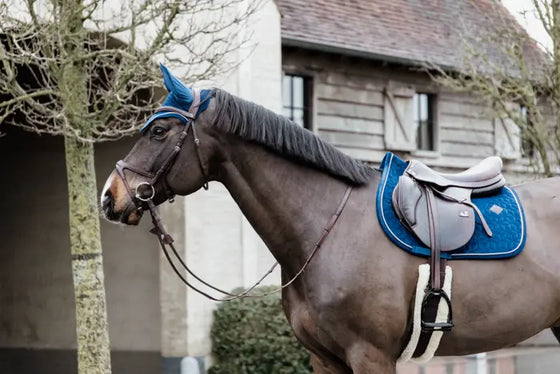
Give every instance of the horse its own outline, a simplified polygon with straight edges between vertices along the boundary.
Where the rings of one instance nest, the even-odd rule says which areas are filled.
[[[376,192],[380,179],[380,171],[346,155],[311,132],[258,105],[239,98],[215,88],[208,97],[206,111],[193,115],[177,109],[175,115],[155,116],[123,162],[109,177],[101,194],[102,209],[106,219],[128,225],[139,224],[146,201],[155,206],[166,201],[170,194],[189,195],[212,181],[223,184],[280,265],[282,282],[293,281],[282,290],[282,307],[296,337],[310,352],[314,372],[322,374],[367,373],[391,374],[396,372],[396,363],[410,335],[418,266],[426,262],[425,258],[410,255],[393,244],[382,230],[375,213]],[[513,186],[525,208],[527,227],[527,241],[524,250],[515,257],[503,260],[450,261],[453,271],[453,309],[454,329],[444,334],[435,356],[464,355],[494,350],[513,345],[550,327],[560,342],[560,197],[560,177]],[[339,213],[337,222],[324,233],[335,212]],[[324,236],[320,248],[315,245]],[[344,196],[348,199],[340,210]]]

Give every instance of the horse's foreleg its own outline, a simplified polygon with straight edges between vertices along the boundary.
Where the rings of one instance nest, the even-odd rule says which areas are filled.
[[[314,374],[352,374],[352,371],[347,367],[343,367],[336,363],[328,362],[324,361],[314,354],[311,354],[311,362],[313,369]]]
[[[560,326],[556,327],[552,327],[551,329],[554,335],[559,342],[560,342]]]
[[[396,374],[396,364],[394,360],[389,357],[386,353],[369,344],[355,344],[347,353],[349,363],[354,374]]]

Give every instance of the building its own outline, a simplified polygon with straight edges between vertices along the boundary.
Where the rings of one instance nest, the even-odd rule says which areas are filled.
[[[513,181],[520,179],[519,173],[527,170],[518,136],[508,137],[513,128],[502,120],[487,117],[488,109],[469,96],[441,89],[420,68],[429,61],[450,70],[459,67],[461,60],[456,31],[456,19],[463,18],[477,28],[484,28],[482,14],[487,0],[478,0],[479,8],[451,0],[433,1],[396,1],[268,0],[253,23],[256,47],[250,58],[241,61],[234,73],[216,83],[233,93],[286,115],[354,157],[376,164],[387,150],[423,160],[430,165],[451,170],[467,168],[484,157],[500,153],[506,160],[505,170]],[[75,372],[75,328],[68,238],[63,139],[38,137],[13,130],[0,141],[0,157],[5,161],[0,168],[5,180],[0,186],[0,238],[0,373],[40,373],[48,366],[50,374]],[[114,373],[176,373],[184,356],[208,367],[211,348],[208,334],[215,304],[185,288],[170,270],[153,236],[148,233],[149,223],[146,218],[139,227],[127,228],[102,223],[108,309]],[[201,191],[162,208],[166,225],[189,264],[206,280],[226,290],[253,284],[274,261],[222,185],[212,183],[209,192]],[[128,139],[118,143],[101,144],[97,149],[97,172],[100,188],[116,162],[130,149],[134,140]],[[267,283],[279,283],[277,273]]]
[[[497,8],[486,1],[458,2],[393,1],[385,4],[362,1],[352,2],[352,8],[337,1],[317,1],[279,0],[282,16],[282,67],[287,75],[304,77],[304,103],[310,103],[304,119],[305,125],[352,156],[374,163],[380,162],[386,150],[402,152],[436,166],[448,168],[465,168],[483,157],[498,154],[506,160],[506,170],[515,171],[521,163],[521,144],[513,127],[500,119],[490,118],[488,108],[467,95],[454,93],[435,84],[426,71],[430,65],[436,65],[455,72],[463,67],[466,54],[463,50],[462,39],[473,40],[480,34],[496,32],[491,23],[492,19],[499,17],[509,17],[505,8]],[[488,58],[498,63],[501,57],[483,38],[479,47],[488,53]],[[494,14],[501,9],[502,14]]]

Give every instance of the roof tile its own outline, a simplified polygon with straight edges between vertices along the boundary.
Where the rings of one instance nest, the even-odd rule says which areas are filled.
[[[499,16],[520,27],[513,19],[504,7],[491,0],[277,0],[282,16],[282,36],[285,43],[289,44],[322,45],[377,58],[416,64],[432,63],[448,68],[461,68],[464,54],[460,38],[475,40],[482,35],[498,32],[492,19]],[[495,46],[483,45],[484,50],[490,54],[495,52]],[[534,43],[528,50],[542,55]]]

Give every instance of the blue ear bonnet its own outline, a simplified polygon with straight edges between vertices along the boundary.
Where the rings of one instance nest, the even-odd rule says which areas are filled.
[[[179,79],[172,75],[168,68],[161,64],[160,63],[160,68],[163,74],[164,82],[166,88],[169,93],[162,106],[170,106],[184,111],[188,111],[193,101],[192,89],[185,86]],[[185,118],[178,114],[179,113],[162,111],[163,112],[158,112],[151,116],[140,130],[142,133],[155,119],[173,117],[185,121]],[[208,98],[212,91],[213,90],[206,89],[201,91],[200,96],[201,102],[196,117],[205,110],[206,110],[210,102]]]

